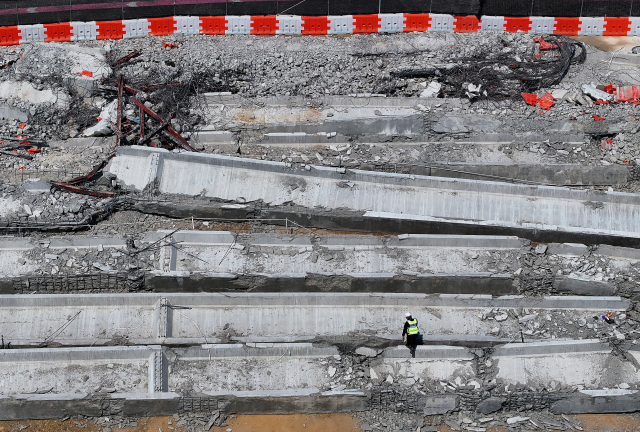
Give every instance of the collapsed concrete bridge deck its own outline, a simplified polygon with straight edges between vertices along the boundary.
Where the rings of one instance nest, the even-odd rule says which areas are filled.
[[[123,183],[141,190],[155,183],[162,194],[201,196],[238,204],[262,202],[271,208],[286,209],[287,205],[300,206],[306,214],[299,218],[313,225],[314,213],[332,212],[323,219],[331,221],[332,227],[346,227],[374,231],[403,230],[418,232],[453,226],[459,232],[506,234],[593,242],[602,239],[604,243],[637,246],[640,240],[639,197],[634,194],[580,190],[562,188],[382,173],[310,166],[299,171],[288,164],[202,154],[178,154],[156,149],[132,147],[120,148],[107,169]]]

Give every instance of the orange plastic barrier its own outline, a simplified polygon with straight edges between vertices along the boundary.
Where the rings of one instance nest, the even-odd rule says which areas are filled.
[[[225,16],[200,16],[201,24],[201,34],[212,35],[224,35],[226,31],[227,27],[227,21]]]
[[[328,18],[325,16],[312,17],[310,16],[302,16],[302,35],[326,35],[329,29]]]
[[[353,32],[354,34],[361,33],[377,33],[380,27],[380,17],[376,14],[369,14],[367,15],[353,15],[354,21],[354,27]]]
[[[59,23],[57,24],[44,24],[45,32],[45,42],[66,42],[71,41],[72,32],[71,23]]]
[[[124,24],[119,20],[115,21],[100,21],[96,22],[98,30],[97,40],[105,40],[122,39],[124,35]]]
[[[555,29],[552,34],[565,35],[578,35],[580,27],[580,18],[576,17],[568,18],[557,17],[555,20]]]
[[[421,32],[428,31],[431,24],[431,19],[429,14],[404,14],[405,20],[404,32],[411,32],[416,31]]]
[[[265,16],[251,16],[252,23],[251,24],[251,35],[275,35],[277,28],[277,20],[275,15],[269,15]]]
[[[602,36],[627,36],[627,35],[631,28],[631,20],[627,17],[605,17],[605,28]]]
[[[528,17],[505,17],[505,30],[508,32],[516,32],[520,30],[527,33],[531,30],[532,26],[532,20]]]
[[[478,32],[479,28],[479,19],[475,16],[455,16],[454,25],[454,32],[461,33]]]
[[[0,27],[0,46],[7,46],[16,45],[20,43],[19,31],[17,26],[10,26],[6,27]]]
[[[173,17],[167,17],[165,18],[149,18],[148,20],[150,24],[150,34],[156,36],[165,36],[173,34],[177,28],[177,23]]]

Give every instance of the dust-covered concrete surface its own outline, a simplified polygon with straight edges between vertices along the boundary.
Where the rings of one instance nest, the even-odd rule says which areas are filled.
[[[236,431],[265,429],[399,431],[597,430],[599,420],[574,413],[637,412],[640,380],[637,341],[640,334],[638,250],[609,237],[580,237],[598,220],[597,230],[621,225],[623,217],[601,197],[622,191],[633,202],[640,178],[639,109],[634,103],[602,103],[604,85],[629,86],[640,83],[639,58],[627,45],[613,53],[562,38],[548,37],[552,50],[530,35],[494,33],[465,34],[411,33],[341,37],[182,36],[60,44],[34,44],[0,48],[0,312],[0,404],[3,418],[57,417],[62,423],[0,423],[0,430],[113,430]],[[361,216],[381,202],[358,208],[357,185],[346,177],[328,201],[304,207],[329,189],[313,189],[304,178],[324,168],[346,175],[351,169],[449,179],[457,185],[470,184],[479,191],[478,210],[491,206],[490,188],[519,183],[553,196],[558,209],[571,207],[561,187],[590,190],[571,220],[554,210],[541,222],[552,235],[568,225],[576,237],[538,241],[535,227],[529,232],[472,232],[461,225],[415,229],[401,222],[415,203],[408,202],[394,217],[393,229],[378,229]],[[180,175],[157,182],[150,172],[172,173],[170,159],[112,169],[120,160],[118,144],[169,148],[177,160],[188,160],[184,149],[232,157],[229,172],[211,166],[185,186]],[[230,182],[241,191],[250,189],[250,177],[235,178],[246,159],[283,163],[303,180],[271,184],[261,197],[212,195],[208,190]],[[419,320],[421,342],[413,358],[401,342],[403,315],[409,309]],[[350,417],[248,419],[234,414],[353,411],[360,424]],[[521,223],[549,204],[532,198],[521,203],[509,199],[504,206]],[[520,93],[552,94],[555,103],[548,109],[526,104]],[[458,199],[462,189],[447,200],[453,219],[471,221]],[[610,430],[637,430],[636,417],[610,418]],[[191,193],[184,192],[216,169],[221,177]],[[118,176],[127,168],[142,186],[136,190]],[[161,420],[139,418],[144,414],[174,414]],[[118,78],[125,83],[118,116]],[[638,233],[617,234],[627,242]],[[338,219],[354,219],[346,229]],[[380,189],[393,190],[388,180]]]

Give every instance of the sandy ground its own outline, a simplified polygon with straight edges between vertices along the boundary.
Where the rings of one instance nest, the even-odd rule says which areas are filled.
[[[210,432],[227,432],[230,428],[232,432],[362,432],[357,419],[347,414],[320,414],[318,415],[240,415],[227,420],[229,425],[221,428],[212,428]],[[101,432],[101,428],[95,426],[92,421],[71,419],[64,422],[57,420],[9,421],[0,421],[0,432],[12,432],[17,431],[34,432]],[[569,416],[574,422],[581,424],[585,432],[635,432],[640,431],[640,414],[604,414],[602,415],[581,415]],[[168,429],[176,426],[171,417],[142,418],[136,428],[113,428],[113,432],[150,432],[169,431],[182,432],[182,429]],[[507,432],[514,429],[499,427],[489,427],[486,432]],[[439,432],[454,432],[446,426],[438,426]]]
[[[636,414],[600,414],[598,415],[573,415],[568,417],[581,425],[585,432],[635,432],[640,430],[640,415]],[[506,432],[513,431],[513,428],[499,427],[488,427],[486,432]],[[439,432],[455,432],[446,426],[438,426]],[[525,417],[526,414],[519,414]]]
[[[594,46],[604,51],[610,52],[622,50],[625,51],[631,51],[632,48],[636,46],[640,46],[640,37],[636,36],[624,36],[620,37],[608,36],[574,36],[573,39],[577,40],[589,45]]]

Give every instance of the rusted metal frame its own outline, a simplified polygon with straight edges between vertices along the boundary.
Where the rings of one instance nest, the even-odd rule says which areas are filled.
[[[28,145],[26,144],[37,146],[43,146],[47,144],[44,141],[40,140],[36,140],[25,138],[19,138],[3,136],[0,136],[0,141],[16,141],[20,143],[22,145]]]
[[[196,152],[196,150],[188,144],[184,138],[174,130],[171,126],[167,126],[167,130],[163,131],[164,135],[169,138],[180,146],[189,151]],[[145,111],[149,116],[162,123],[165,121],[153,111],[147,107],[140,101],[136,98],[130,97],[129,100],[131,103],[135,104]]]
[[[145,137],[145,114],[143,109],[141,108],[139,109],[140,113],[140,140],[143,140]]]
[[[138,142],[138,145],[143,145],[150,141],[153,137],[162,131],[169,126],[169,122],[162,122],[159,126],[153,129],[149,134],[145,136],[141,136]],[[153,145],[153,142],[149,144]]]
[[[32,156],[15,153],[11,151],[0,150],[0,154],[2,154],[28,160],[32,160],[33,158]]]
[[[193,152],[197,152],[197,150],[189,145],[183,137],[179,134],[169,125],[166,130],[162,131],[163,135],[164,135],[186,150]]]
[[[68,184],[64,183],[52,182],[51,183],[54,187],[62,189],[79,194],[88,195],[96,197],[111,197],[115,196],[115,192],[100,191],[90,190]]]
[[[140,91],[130,86],[126,85],[124,85],[124,90],[125,90],[133,94],[136,94],[140,92]]]
[[[126,134],[125,134],[118,130],[118,128],[116,124],[112,122],[109,123],[111,124],[109,124],[115,135],[117,136],[118,140],[118,141],[123,140],[126,138]],[[119,143],[119,145],[122,145],[122,143]]]
[[[116,61],[114,65],[120,65],[138,56],[143,52],[140,51],[135,51],[127,55]]]
[[[178,86],[183,84],[180,82],[177,82],[173,83],[165,84],[161,84],[145,87],[140,90],[145,92],[147,91],[161,88],[173,86]]]
[[[70,185],[77,184],[93,180],[93,176],[94,178],[107,164],[109,159],[104,160],[99,164],[93,168],[90,172],[85,175],[79,176],[70,180],[61,183]]]
[[[116,142],[116,146],[119,146],[121,142],[121,136],[122,132],[121,128],[122,124],[122,101],[124,82],[124,78],[121,74],[118,81],[118,105],[116,131],[117,138]]]

